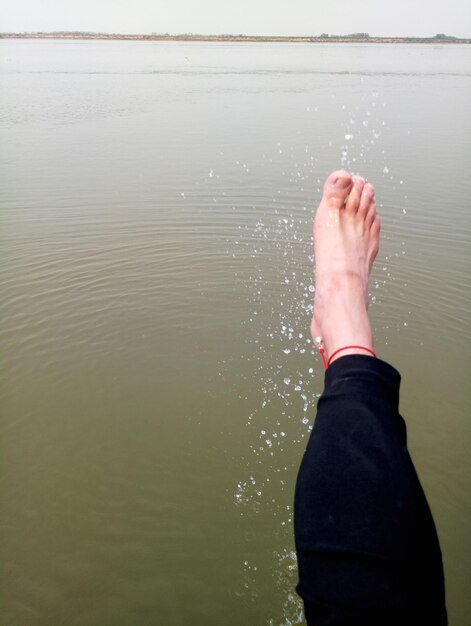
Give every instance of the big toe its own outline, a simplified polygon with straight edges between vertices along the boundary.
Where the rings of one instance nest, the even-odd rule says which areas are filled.
[[[325,183],[324,188],[323,199],[327,200],[329,204],[337,208],[341,208],[344,204],[352,188],[353,182],[351,175],[344,170],[338,170],[329,175]]]

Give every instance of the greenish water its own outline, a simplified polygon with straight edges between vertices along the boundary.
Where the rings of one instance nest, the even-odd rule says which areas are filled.
[[[382,245],[371,282],[371,312],[379,355],[397,367],[403,376],[401,408],[408,425],[410,449],[434,513],[444,556],[450,626],[471,625],[469,597],[469,416],[471,223],[469,202],[471,50],[470,46],[137,43],[125,42],[4,41],[0,41],[0,154],[1,414],[1,501],[2,622],[11,626],[87,626],[253,624],[276,626],[301,623],[292,535],[292,502],[295,477],[323,385],[321,364],[309,340],[311,280],[311,220],[324,177],[341,164],[368,177],[376,186],[382,220]]]

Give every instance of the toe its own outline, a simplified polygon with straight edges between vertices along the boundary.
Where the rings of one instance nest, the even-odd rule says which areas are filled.
[[[328,200],[330,204],[331,204],[340,209],[344,204],[349,194],[353,184],[352,178],[350,174],[344,170],[337,170],[328,177],[324,186],[324,199]]]
[[[362,191],[365,185],[365,181],[362,177],[358,176],[353,176],[353,186],[346,202],[345,208],[347,213],[356,213],[359,207]]]
[[[362,190],[361,197],[358,210],[358,214],[366,217],[371,205],[374,201],[374,196],[375,192],[374,187],[370,183],[366,183]]]
[[[374,200],[373,198],[373,200],[370,204],[365,217],[365,226],[366,230],[370,229],[374,221],[377,214],[376,209],[376,204]]]
[[[378,214],[376,213],[370,229],[370,241],[369,262],[370,269],[376,257],[379,250],[379,245],[381,224],[380,219]]]
[[[380,231],[381,227],[381,223],[379,215],[376,212],[370,228],[370,233],[372,237],[379,238]]]

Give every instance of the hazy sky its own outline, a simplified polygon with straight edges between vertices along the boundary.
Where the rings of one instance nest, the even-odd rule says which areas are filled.
[[[340,34],[363,32],[378,36],[431,36],[442,33],[463,37],[471,37],[471,0],[218,0],[2,0],[0,8],[0,31],[8,32],[72,30],[125,33],[149,33],[153,32],[174,34],[190,32],[206,34],[317,35],[321,33]]]

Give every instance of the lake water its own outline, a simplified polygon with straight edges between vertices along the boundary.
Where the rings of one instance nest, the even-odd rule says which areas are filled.
[[[288,625],[302,623],[292,536],[292,503],[295,478],[323,384],[322,366],[308,338],[312,291],[311,222],[324,177],[341,165],[365,175],[376,185],[382,220],[382,246],[371,281],[371,312],[379,355],[397,367],[403,376],[401,406],[408,425],[410,448],[434,514],[444,555],[450,626],[471,625],[469,594],[470,479],[471,193],[471,45],[239,44],[4,40],[0,42],[0,212],[1,358],[1,560],[3,571],[1,622],[10,626],[193,626]]]

